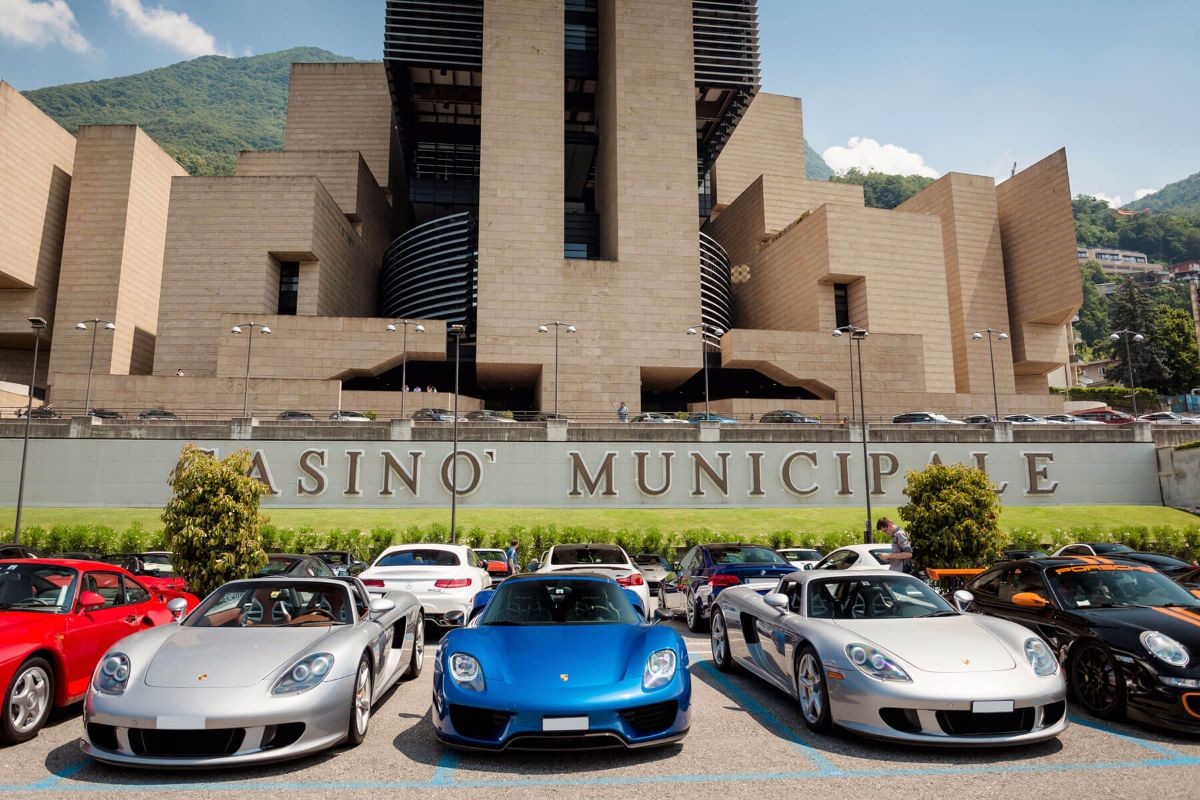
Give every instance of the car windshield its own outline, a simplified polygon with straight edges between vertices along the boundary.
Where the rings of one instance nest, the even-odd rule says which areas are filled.
[[[349,560],[347,554],[342,552],[323,552],[316,555],[327,563],[341,565],[347,564]]]
[[[553,549],[550,559],[550,563],[555,565],[628,564],[628,559],[620,548],[609,545],[584,545],[580,546],[560,546]]]
[[[1132,548],[1125,545],[1119,544],[1100,543],[1092,545],[1096,555],[1105,555],[1109,554],[1133,552]]]
[[[956,611],[939,595],[918,579],[901,575],[863,578],[843,577],[808,582],[808,617],[829,619],[870,619],[909,618],[957,615]]]
[[[442,567],[447,566],[458,566],[460,562],[458,555],[451,551],[438,549],[410,549],[383,554],[373,566],[377,567],[420,566]]]
[[[78,575],[76,570],[64,567],[25,562],[0,564],[0,611],[20,610],[53,613],[67,613],[71,608]]]
[[[525,579],[501,584],[488,604],[480,623],[485,626],[493,625],[609,624],[613,623],[636,624],[642,619],[619,586],[609,580],[577,579]]]
[[[746,564],[772,564],[787,565],[788,562],[775,552],[767,548],[754,546],[722,546],[710,548],[711,555],[715,564],[723,565]]]
[[[1089,564],[1085,565],[1071,565],[1049,569],[1045,572],[1054,591],[1067,609],[1130,606],[1176,606],[1200,608],[1200,600],[1185,589],[1150,566],[1127,564]]]
[[[643,554],[634,556],[634,561],[636,565],[643,566],[659,566],[664,567],[668,565],[664,557],[654,555],[647,555]]]
[[[338,625],[351,623],[353,619],[352,603],[348,586],[310,582],[288,582],[272,581],[267,584],[250,581],[227,584],[211,595],[181,623],[191,627],[289,627]]]
[[[819,560],[822,556],[818,551],[809,549],[786,549],[778,552],[786,558],[793,560],[814,561]]]

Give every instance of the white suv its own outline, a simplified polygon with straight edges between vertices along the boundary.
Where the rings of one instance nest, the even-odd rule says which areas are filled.
[[[601,574],[614,578],[619,585],[635,592],[641,600],[643,612],[648,618],[650,613],[649,590],[643,575],[623,548],[610,544],[562,544],[553,546],[542,555],[536,571],[540,573],[567,572],[585,572]]]

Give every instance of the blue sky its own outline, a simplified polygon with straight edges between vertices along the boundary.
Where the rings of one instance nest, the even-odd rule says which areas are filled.
[[[1139,190],[1155,189],[1200,170],[1200,3],[1193,0],[1124,1],[1010,0],[999,2],[933,0],[830,2],[811,0],[760,0],[764,90],[803,97],[807,139],[836,166],[871,165],[883,170],[939,174],[953,170],[1005,177],[1015,161],[1020,169],[1065,144],[1068,149],[1073,191],[1131,201]],[[309,44],[361,59],[380,58],[384,0],[0,0],[0,77],[22,89],[129,74],[212,52],[238,56]]]

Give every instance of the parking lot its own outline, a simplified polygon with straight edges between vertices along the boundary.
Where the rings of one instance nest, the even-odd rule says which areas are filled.
[[[485,798],[626,797],[632,792],[662,796],[734,799],[781,792],[805,796],[858,792],[898,792],[907,797],[1000,797],[1037,796],[1195,797],[1200,780],[1200,738],[1187,739],[1132,725],[1101,723],[1072,708],[1072,725],[1059,741],[1016,750],[925,750],[875,743],[840,735],[820,736],[809,733],[788,698],[745,674],[721,674],[711,664],[707,637],[688,634],[679,622],[670,622],[688,637],[695,702],[691,733],[681,744],[639,752],[475,754],[444,749],[435,739],[429,722],[432,664],[418,680],[399,685],[376,709],[367,741],[356,749],[339,748],[310,758],[273,766],[208,772],[133,772],[93,763],[82,755],[78,745],[81,723],[77,706],[57,715],[36,740],[0,751],[0,794],[29,799],[95,793],[126,798],[353,796],[429,797],[435,794]]]

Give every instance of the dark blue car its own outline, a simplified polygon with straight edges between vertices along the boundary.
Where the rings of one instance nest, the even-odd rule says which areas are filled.
[[[768,547],[752,544],[719,543],[694,546],[684,555],[674,576],[659,584],[659,607],[668,613],[684,610],[689,630],[699,632],[707,629],[712,601],[725,588],[744,584],[753,586],[762,594],[772,591],[782,577],[796,571],[796,568]]]

